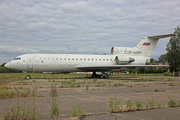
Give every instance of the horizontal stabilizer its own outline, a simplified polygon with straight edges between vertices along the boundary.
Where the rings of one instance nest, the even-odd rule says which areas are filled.
[[[174,36],[174,34],[164,34],[166,35],[161,35],[151,36],[147,36],[147,38],[154,39],[159,39],[169,37]]]

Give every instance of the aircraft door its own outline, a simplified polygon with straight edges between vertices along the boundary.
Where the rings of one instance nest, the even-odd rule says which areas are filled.
[[[33,59],[29,59],[27,63],[27,68],[29,69],[33,69]]]

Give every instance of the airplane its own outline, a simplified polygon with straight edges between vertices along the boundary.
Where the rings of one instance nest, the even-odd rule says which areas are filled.
[[[113,55],[101,55],[79,54],[26,54],[18,56],[9,62],[5,64],[5,67],[13,70],[24,71],[26,72],[26,79],[29,79],[30,77],[27,72],[48,72],[59,73],[80,72],[93,72],[92,76],[90,77],[95,78],[99,77],[102,78],[108,78],[107,72],[125,71],[131,69],[133,69],[139,67],[155,67],[159,65],[150,65],[150,59],[153,51],[159,39],[173,36],[173,34],[166,34],[164,35],[160,35],[143,37],[143,40],[138,44],[134,47],[112,47],[111,50],[111,54]],[[96,74],[96,72],[101,72],[102,74],[103,75]],[[162,65],[158,67],[163,67],[163,65]]]

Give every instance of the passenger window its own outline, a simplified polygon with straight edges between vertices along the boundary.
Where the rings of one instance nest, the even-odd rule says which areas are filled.
[[[58,58],[55,59],[58,60]]]
[[[79,58],[75,59],[78,60],[78,59]]]
[[[70,60],[70,58],[67,59]]]
[[[66,58],[63,59],[66,60]]]

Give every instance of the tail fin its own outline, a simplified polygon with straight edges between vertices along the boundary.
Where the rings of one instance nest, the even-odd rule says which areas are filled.
[[[156,47],[157,44],[159,39],[167,37],[170,37],[174,35],[172,34],[165,34],[167,35],[163,35],[151,36],[143,37],[143,39],[135,48],[143,53],[141,53],[142,56],[151,57],[152,52],[153,52],[155,47]]]

